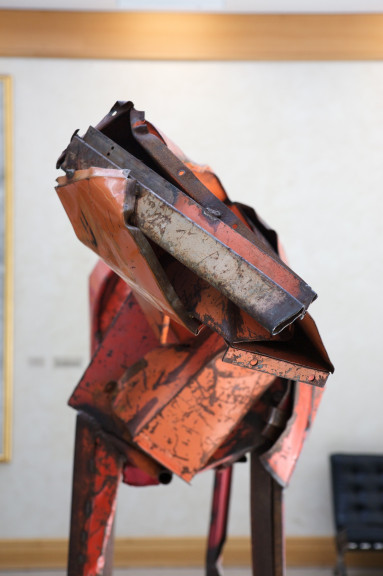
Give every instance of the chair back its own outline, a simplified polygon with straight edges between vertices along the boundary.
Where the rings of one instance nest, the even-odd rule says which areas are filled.
[[[330,456],[333,494],[333,507],[335,524],[337,532],[346,531],[348,541],[353,540],[358,544],[364,541],[374,542],[382,539],[383,523],[383,455],[363,454],[341,454],[337,453]]]

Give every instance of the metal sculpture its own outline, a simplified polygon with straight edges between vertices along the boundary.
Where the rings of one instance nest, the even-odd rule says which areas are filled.
[[[102,258],[91,275],[92,359],[68,403],[78,411],[74,470],[69,565],[70,576],[89,576],[111,573],[112,528],[119,481],[132,485],[169,483],[173,473],[188,481],[198,472],[215,468],[215,482],[206,563],[206,576],[217,576],[226,533],[232,465],[251,453],[251,496],[253,575],[281,576],[284,572],[282,512],[282,488],[288,483],[306,434],[313,421],[326,379],[333,368],[307,308],[317,295],[282,260],[277,237],[250,207],[230,201],[217,176],[207,167],[196,165],[137,111],[131,102],[117,103],[95,129],[91,126],[82,138],[76,132],[57,163],[66,173],[59,178],[56,190],[79,239]]]

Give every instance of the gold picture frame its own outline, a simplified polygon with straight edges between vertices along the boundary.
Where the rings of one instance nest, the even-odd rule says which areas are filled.
[[[0,212],[1,216],[0,225],[0,370],[1,374],[0,397],[0,462],[10,461],[11,456],[12,396],[12,319],[13,277],[12,230],[12,222],[13,218],[12,209],[12,134],[11,129],[12,81],[10,76],[0,74]]]

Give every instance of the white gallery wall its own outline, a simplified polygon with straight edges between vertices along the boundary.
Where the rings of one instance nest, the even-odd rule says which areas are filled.
[[[116,100],[130,100],[195,160],[212,165],[233,199],[250,204],[279,232],[292,266],[320,295],[311,309],[335,367],[315,423],[286,494],[286,535],[330,535],[332,531],[328,455],[335,451],[383,452],[382,385],[383,200],[382,195],[383,169],[383,63],[212,63],[174,63],[0,59],[0,73],[13,76],[14,182],[14,242],[15,292],[13,451],[11,462],[0,464],[0,538],[59,538],[68,536],[75,412],[65,405],[89,358],[87,278],[96,258],[77,241],[54,190],[56,160],[77,127],[82,131],[102,118]],[[170,486],[140,489],[120,486],[117,536],[198,535],[206,534],[212,477],[210,473],[197,476],[191,487],[176,479]],[[237,464],[230,522],[230,534],[248,535],[248,467]]]

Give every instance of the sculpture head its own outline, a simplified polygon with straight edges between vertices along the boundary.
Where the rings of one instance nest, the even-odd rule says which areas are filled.
[[[132,440],[145,451],[188,480],[200,468],[209,466],[209,460],[225,439],[230,443],[230,435],[259,398],[279,378],[292,381],[323,387],[332,367],[312,319],[306,312],[316,294],[280,257],[276,234],[265,225],[251,208],[230,201],[219,180],[209,168],[195,165],[128,102],[117,103],[100,123],[81,137],[76,133],[58,163],[66,175],[58,178],[57,192],[80,240],[97,254],[131,288],[134,301],[139,304],[157,338],[158,345],[147,350],[144,355],[145,365],[129,365],[113,398],[113,416],[127,440]],[[191,452],[199,454],[189,467],[174,462],[174,450],[168,451],[172,458],[167,458],[165,447],[154,448],[154,439],[147,431],[160,412],[155,392],[161,374],[172,362],[179,370],[166,379],[161,401],[172,427],[183,418],[182,429],[194,427],[183,412],[169,401],[181,394],[186,407],[188,397],[204,405],[204,396],[197,401],[198,393],[213,377],[214,383],[208,402],[216,395],[217,404],[240,383],[241,393],[234,405],[240,409],[221,427],[217,425],[223,410],[213,410],[213,420],[207,425],[215,430],[214,440],[208,450],[206,441],[199,451],[196,445]],[[127,408],[133,386],[142,389],[140,418]],[[216,391],[220,381],[222,395],[218,402]],[[150,395],[144,392],[151,381]],[[82,405],[75,400],[71,403],[76,407]]]

